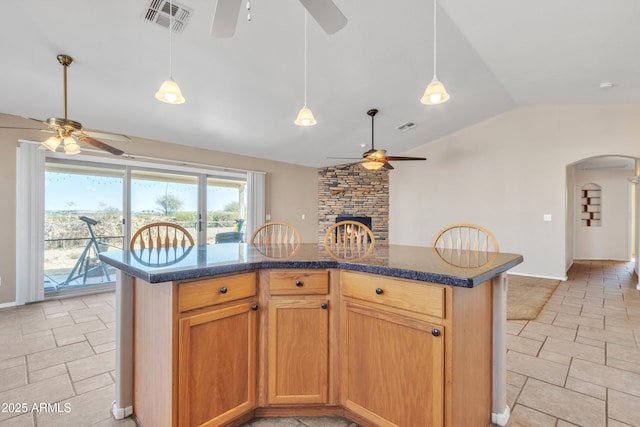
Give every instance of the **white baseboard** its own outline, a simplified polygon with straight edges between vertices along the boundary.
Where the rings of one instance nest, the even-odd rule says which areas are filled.
[[[117,407],[115,402],[114,401],[112,408],[112,412],[115,419],[120,420],[132,415],[133,414],[133,410],[132,406],[131,406],[124,408],[119,408]]]
[[[492,423],[501,426],[506,426],[510,417],[510,410],[509,406],[506,406],[504,412],[502,413],[492,413]]]
[[[507,274],[510,275],[522,276],[531,277],[554,280],[566,281],[568,280],[568,276],[559,277],[553,276],[549,276],[530,274],[514,272],[509,271]]]
[[[14,302],[4,303],[0,304],[0,309],[5,308],[13,307],[17,305],[15,301]]]

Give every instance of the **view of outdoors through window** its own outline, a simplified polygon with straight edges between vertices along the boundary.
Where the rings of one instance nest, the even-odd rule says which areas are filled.
[[[108,268],[99,261],[97,254],[110,248],[122,249],[123,245],[123,185],[125,173],[123,169],[109,169],[48,162],[45,170],[44,280],[45,292],[98,283],[108,283],[115,280],[115,270]]]
[[[61,291],[87,285],[111,283],[115,282],[115,270],[99,262],[98,253],[103,251],[128,249],[123,224],[129,224],[129,236],[145,224],[156,222],[170,222],[182,225],[200,243],[220,243],[244,241],[244,221],[247,217],[246,206],[246,180],[235,180],[206,177],[206,212],[199,212],[198,191],[199,176],[137,169],[131,171],[130,193],[131,218],[126,219],[123,211],[125,168],[115,168],[88,166],[71,163],[47,161],[45,174],[45,218],[44,255],[45,292]],[[204,232],[199,233],[199,218]]]

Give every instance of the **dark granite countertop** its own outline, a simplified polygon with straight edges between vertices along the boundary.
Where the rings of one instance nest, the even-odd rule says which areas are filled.
[[[340,258],[328,253],[321,244],[303,244],[294,249],[284,245],[273,245],[261,248],[247,243],[224,243],[226,244],[196,246],[189,248],[167,248],[102,252],[99,257],[102,261],[117,268],[130,275],[152,283],[193,279],[268,268],[337,268],[462,287],[473,287],[521,263],[524,259],[521,255],[505,253],[490,254],[467,251],[447,253],[428,247],[376,244],[372,251],[365,256],[356,259],[347,257]],[[461,265],[473,265],[472,269]]]

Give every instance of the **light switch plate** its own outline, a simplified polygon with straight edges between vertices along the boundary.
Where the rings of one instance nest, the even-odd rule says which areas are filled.
[[[546,221],[552,221],[552,215],[550,214],[544,214],[543,216],[543,220]]]

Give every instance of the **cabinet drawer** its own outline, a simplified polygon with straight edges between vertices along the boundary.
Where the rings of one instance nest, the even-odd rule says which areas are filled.
[[[235,275],[215,278],[191,282],[186,282],[178,284],[178,297],[179,311],[183,312],[207,306],[254,296],[256,295],[256,274],[253,272]]]
[[[445,318],[445,288],[440,286],[415,282],[411,281],[343,271],[341,277],[342,294],[345,296],[419,313],[441,318]]]
[[[327,294],[329,289],[329,272],[326,270],[282,270],[280,271],[271,271],[269,274],[269,283],[271,295],[283,295],[310,294],[314,295],[323,294]]]

